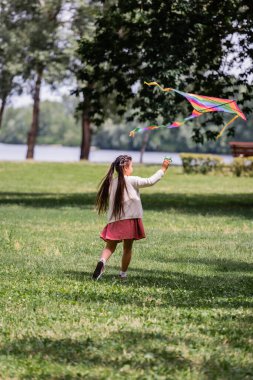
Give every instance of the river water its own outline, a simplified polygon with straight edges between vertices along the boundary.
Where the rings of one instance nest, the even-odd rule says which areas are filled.
[[[34,160],[42,162],[79,162],[80,148],[78,147],[67,147],[51,145],[45,145],[41,146],[37,145],[35,151]],[[134,162],[138,163],[140,158],[140,153],[137,151],[105,150],[99,150],[92,149],[89,158],[91,162],[104,163],[112,162],[119,154],[128,154],[132,156]],[[4,144],[0,143],[0,161],[25,161],[27,147],[24,145]],[[143,159],[143,162],[149,164],[157,164],[161,162],[165,156],[171,157],[174,165],[181,165],[181,161],[179,153],[151,152],[145,152]],[[230,163],[232,160],[232,156],[226,155],[220,155],[226,163]]]

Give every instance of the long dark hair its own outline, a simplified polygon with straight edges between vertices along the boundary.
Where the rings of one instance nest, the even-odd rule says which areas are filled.
[[[127,190],[124,175],[124,167],[130,166],[129,165],[132,160],[132,157],[127,155],[119,155],[112,163],[108,172],[101,182],[96,198],[96,208],[99,214],[106,212],[108,208],[109,198],[109,191],[111,183],[113,179],[114,171],[118,172],[118,181],[113,207],[112,215],[116,219],[121,216],[124,212],[123,206],[124,194],[124,190]]]

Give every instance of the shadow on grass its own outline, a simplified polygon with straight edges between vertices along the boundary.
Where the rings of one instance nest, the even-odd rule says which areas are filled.
[[[194,370],[202,377],[206,379],[250,379],[253,372],[253,366],[249,363],[232,362],[215,350],[209,359],[205,360],[202,354],[196,364],[189,357],[189,353],[185,346],[191,351],[194,346],[196,351],[197,347],[205,347],[205,343],[202,337],[184,338],[158,333],[141,332],[133,330],[119,330],[104,339],[101,335],[96,337],[83,339],[57,339],[37,337],[18,339],[5,345],[0,349],[0,355],[7,355],[18,359],[20,367],[25,367],[26,376],[36,376],[41,362],[42,369],[40,375],[47,375],[47,369],[44,365],[45,361],[61,365],[61,371],[65,374],[59,374],[52,377],[56,379],[82,379],[82,371],[89,369],[89,378],[106,378],[106,376],[121,378],[131,378],[134,373],[134,377],[143,379],[147,376],[154,378],[160,375],[164,378],[173,378],[172,376],[184,375]],[[30,366],[33,359],[36,365]],[[76,370],[79,370],[79,376],[76,377]],[[183,351],[187,353],[184,357]],[[227,335],[223,333],[223,338]]]
[[[253,263],[251,263],[240,261],[234,261],[226,259],[214,258],[210,258],[204,259],[206,258],[199,258],[188,257],[184,258],[176,258],[168,259],[167,263],[178,263],[182,264],[183,263],[188,264],[205,265],[209,267],[211,266],[214,272],[246,272],[253,273]]]
[[[159,365],[162,369],[172,373],[181,369],[190,368],[191,364],[189,359],[183,357],[182,353],[175,346],[168,351],[167,344],[171,343],[169,338],[165,334],[142,332],[125,330],[121,331],[120,330],[104,338],[98,331],[94,339],[89,338],[81,340],[68,339],[32,338],[21,339],[10,343],[0,349],[0,355],[15,356],[22,360],[34,358],[37,360],[45,360],[62,364],[74,366],[88,366],[90,371],[94,368],[101,371],[100,376],[104,367],[106,370],[115,371],[117,375],[119,370],[126,366],[132,370],[140,371],[142,369],[148,372]]]
[[[150,194],[144,193],[142,197],[143,206],[145,210],[166,211],[173,209],[183,213],[194,214],[201,214],[233,216],[238,216],[251,219],[253,218],[253,194],[188,194],[154,193]],[[29,207],[54,208],[69,207],[92,208],[94,207],[96,192],[84,193],[63,194],[49,193],[29,193],[7,192],[2,192],[0,195],[0,205],[17,205]]]
[[[72,194],[58,193],[27,193],[7,192],[1,193],[0,191],[0,205],[18,205],[27,207],[42,208],[54,208],[69,207],[90,208],[94,207],[96,193],[76,193]]]
[[[171,209],[188,214],[198,214],[224,216],[235,216],[253,219],[253,193],[251,194],[208,194],[164,194],[154,193],[152,194],[145,194],[142,196],[143,204],[145,210],[169,211]]]
[[[116,275],[106,272],[100,280],[96,282],[96,286],[88,288],[84,291],[59,294],[54,295],[70,301],[87,302],[105,302],[122,305],[132,304],[143,307],[168,307],[170,306],[188,308],[225,308],[229,309],[233,308],[242,307],[248,308],[253,307],[253,277],[249,275],[232,274],[220,275],[206,275],[202,276],[181,272],[150,270],[139,268],[134,268],[129,270],[129,276],[126,282],[122,282]],[[64,272],[67,277],[76,281],[85,282],[92,282],[91,273],[87,272],[67,271]],[[122,291],[111,288],[112,284],[122,288]],[[157,292],[157,289],[162,289],[162,292]],[[119,269],[112,267],[112,269]]]

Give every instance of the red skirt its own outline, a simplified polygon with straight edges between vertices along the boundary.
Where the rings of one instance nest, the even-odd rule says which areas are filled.
[[[143,223],[141,218],[137,218],[139,219],[129,219],[121,220],[110,223],[106,225],[100,235],[100,236],[104,241],[111,240],[120,242],[123,240],[131,239],[135,240],[139,240],[145,238],[145,233]]]

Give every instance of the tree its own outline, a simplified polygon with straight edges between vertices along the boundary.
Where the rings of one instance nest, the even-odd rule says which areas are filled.
[[[70,0],[37,0],[33,2],[17,0],[10,1],[1,0],[1,13],[0,38],[3,43],[0,47],[2,54],[0,58],[0,94],[1,98],[0,121],[5,106],[7,97],[13,93],[14,85],[14,74],[19,75],[17,84],[22,88],[25,82],[27,87],[30,87],[33,98],[33,106],[32,121],[27,140],[27,158],[33,158],[36,141],[39,130],[40,98],[41,86],[44,81],[54,87],[57,82],[68,79],[69,82],[74,79],[74,74],[80,65],[80,61],[76,53],[78,42],[84,35],[91,36],[94,23],[94,16],[98,8],[94,1]],[[86,155],[86,135],[90,127],[84,105],[81,114],[83,135],[81,149],[81,159]],[[20,35],[24,37],[21,42]]]
[[[14,0],[10,2],[6,0],[2,0],[0,4],[0,98],[1,102],[0,113],[0,128],[1,128],[4,111],[8,102],[8,98],[15,93],[22,93],[22,88],[20,80],[23,70],[23,63],[25,55],[25,42],[26,40],[24,31],[24,27],[27,20],[27,12],[20,12],[20,0]],[[29,6],[25,0],[24,3],[29,10]]]
[[[24,78],[28,80],[32,83],[33,101],[33,111],[31,127],[28,133],[27,144],[27,159],[32,159],[34,155],[34,149],[39,128],[40,96],[41,86],[43,78],[48,83],[52,84],[58,79],[63,79],[66,73],[68,57],[65,51],[65,40],[61,36],[59,32],[61,21],[59,16],[63,8],[63,0],[41,0],[34,3],[34,7],[31,14],[31,20],[27,26],[27,33],[29,37],[25,67]]]
[[[118,115],[123,115],[130,105],[134,111],[130,117],[141,122],[165,122],[172,119],[188,106],[179,96],[174,98],[166,96],[161,92],[152,90],[142,85],[144,81],[157,81],[165,85],[186,91],[226,97],[239,96],[239,103],[244,104],[244,111],[248,111],[246,104],[250,97],[251,87],[247,81],[250,71],[236,77],[229,72],[228,67],[229,57],[233,54],[241,65],[246,56],[252,57],[252,29],[253,7],[250,1],[232,0],[225,0],[218,5],[215,0],[189,2],[188,0],[166,1],[119,0],[108,5],[96,23],[96,33],[92,40],[85,38],[80,43],[79,51],[83,66],[80,78],[83,84],[81,90],[89,100],[89,116],[96,125],[100,125],[106,118],[105,98],[116,103]],[[204,137],[211,140],[219,134],[210,125],[210,121],[219,124],[223,121],[220,115],[213,113],[210,119],[205,119],[202,123],[206,128],[194,128],[193,139],[197,142],[203,142]],[[240,42],[239,49],[231,40],[235,35]]]
[[[77,85],[79,85],[80,73],[80,58],[77,52],[78,44],[84,36],[91,41],[92,36],[95,31],[95,22],[98,15],[101,10],[101,6],[95,1],[92,2],[79,0],[72,1],[72,8],[73,12],[71,28],[74,36],[73,47],[74,45],[74,53],[70,65],[71,71],[76,75]],[[91,83],[86,91],[77,90],[72,92],[81,99],[77,108],[77,116],[81,115],[82,136],[80,150],[80,160],[88,159],[91,141],[91,123],[89,115],[89,90],[92,86]]]

